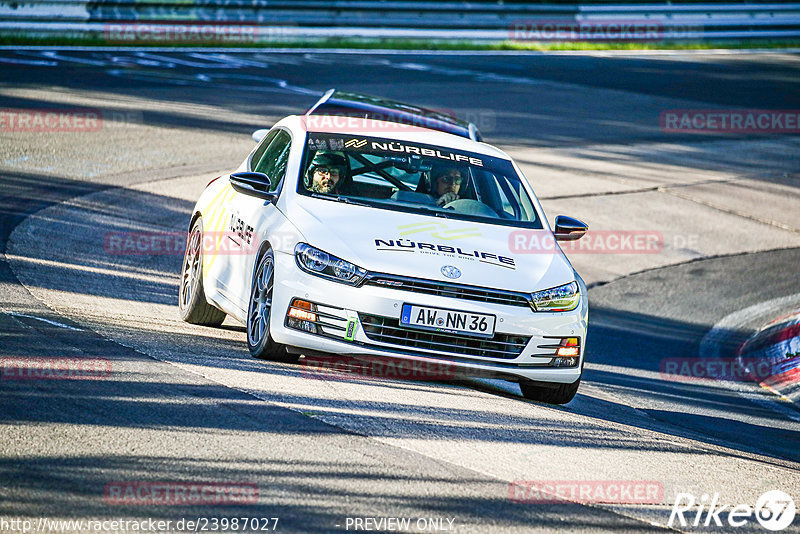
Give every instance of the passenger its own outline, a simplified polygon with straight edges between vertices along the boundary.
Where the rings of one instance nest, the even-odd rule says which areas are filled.
[[[339,193],[347,179],[348,173],[348,166],[346,157],[341,152],[317,152],[312,161],[305,175],[304,184],[307,190],[318,193],[329,194],[335,194]]]
[[[433,189],[431,193],[434,197],[438,206],[442,206],[459,199],[459,193],[463,182],[465,178],[464,174],[460,167],[444,165],[435,165],[431,171]]]

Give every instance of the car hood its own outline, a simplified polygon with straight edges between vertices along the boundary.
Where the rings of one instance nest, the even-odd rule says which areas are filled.
[[[562,285],[575,279],[574,270],[560,249],[534,253],[518,253],[509,247],[520,234],[539,237],[548,236],[552,244],[552,234],[546,230],[530,231],[517,228],[386,210],[297,195],[294,202],[289,202],[286,215],[305,237],[308,244],[353,263],[370,271],[491,288],[528,292]],[[455,266],[461,275],[452,279],[441,272],[445,266]]]

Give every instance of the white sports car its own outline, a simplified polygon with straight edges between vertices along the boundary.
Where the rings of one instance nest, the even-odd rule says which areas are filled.
[[[228,314],[246,325],[248,347],[255,357],[286,361],[314,353],[444,363],[466,373],[517,381],[525,398],[561,405],[572,400],[579,386],[586,343],[588,308],[586,287],[557,244],[537,253],[521,253],[513,247],[517,236],[542,235],[559,240],[578,239],[588,228],[580,221],[559,215],[553,233],[529,184],[510,157],[497,148],[457,134],[383,120],[309,114],[284,118],[269,131],[235,172],[210,182],[193,210],[178,302],[184,321],[218,326]]]

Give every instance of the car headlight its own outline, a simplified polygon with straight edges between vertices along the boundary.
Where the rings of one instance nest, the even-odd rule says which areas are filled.
[[[355,285],[361,282],[366,274],[366,270],[344,260],[309,245],[302,243],[298,243],[295,248],[295,256],[298,266],[303,270],[309,273],[343,283]]]
[[[580,301],[580,294],[577,282],[573,282],[553,288],[535,292],[531,294],[533,307],[535,311],[546,311],[553,312],[570,311],[576,308]]]

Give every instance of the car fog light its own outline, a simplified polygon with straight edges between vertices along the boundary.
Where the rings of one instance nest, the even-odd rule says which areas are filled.
[[[569,337],[567,338],[562,338],[560,345],[556,353],[557,356],[562,357],[574,357],[579,356],[580,352],[580,339],[576,337]]]
[[[318,334],[316,323],[317,319],[316,309],[315,305],[307,301],[298,299],[294,299],[291,304],[287,313],[286,325],[291,328],[299,329],[311,333]]]
[[[552,361],[552,366],[557,367],[573,367],[577,366],[578,361],[578,357],[557,357]]]
[[[312,312],[307,311],[295,308],[290,308],[288,315],[290,318],[294,318],[307,321],[316,322],[316,314]]]
[[[555,367],[573,367],[578,365],[580,353],[580,337],[568,337],[566,338],[561,338],[560,342],[557,346],[556,357],[552,360],[551,365]]]
[[[297,326],[301,329],[307,332],[315,334],[317,333],[317,327],[313,323],[306,321],[298,321],[299,324]]]

